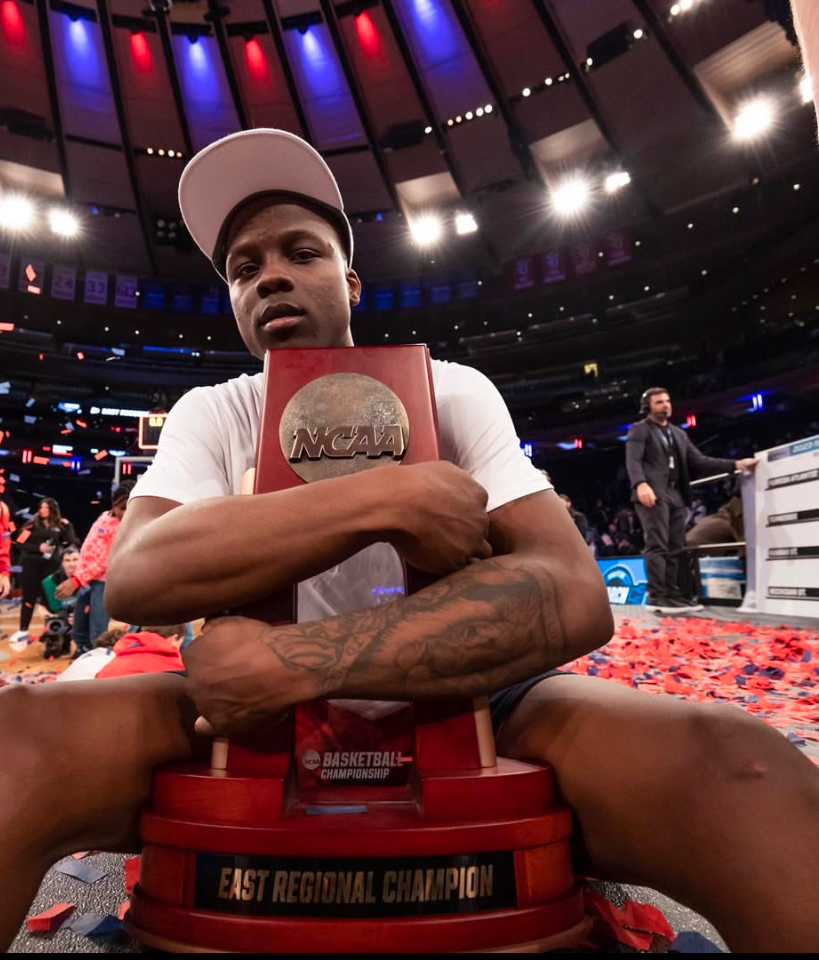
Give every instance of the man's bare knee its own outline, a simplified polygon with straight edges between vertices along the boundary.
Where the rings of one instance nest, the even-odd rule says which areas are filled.
[[[3,843],[6,847],[21,844],[21,849],[25,848],[25,833],[14,827],[25,822],[33,810],[37,810],[47,795],[53,803],[55,798],[48,788],[50,777],[49,759],[55,744],[50,743],[48,733],[43,727],[43,719],[38,712],[39,699],[34,688],[21,684],[0,689],[0,734],[3,740],[3,760],[0,766],[0,822],[8,827],[2,826]],[[54,838],[48,836],[50,825],[47,818],[42,825],[42,838],[45,845]]]
[[[4,764],[3,799],[29,827],[23,831],[30,839],[36,829],[38,842],[61,854],[92,846],[102,849],[132,849],[136,842],[137,810],[149,801],[153,771],[158,764],[185,759],[193,755],[196,741],[192,729],[195,712],[185,695],[184,679],[178,676],[156,675],[115,680],[97,680],[24,689],[0,696],[0,729],[7,731],[6,743],[13,743],[11,761]]]
[[[793,771],[800,775],[812,765],[777,731],[737,707],[718,705],[692,705],[683,742],[692,772],[699,783],[729,790],[767,787],[771,780],[790,776]]]
[[[3,741],[3,762],[0,769],[7,776],[13,770],[17,776],[34,776],[47,750],[47,746],[37,714],[38,700],[36,688],[23,684],[8,685],[0,691],[0,735]]]

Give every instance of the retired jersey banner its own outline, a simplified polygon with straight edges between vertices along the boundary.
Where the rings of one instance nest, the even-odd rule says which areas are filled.
[[[532,288],[535,282],[534,277],[534,257],[528,257],[516,260],[514,266],[514,273],[513,286],[516,291]]]
[[[108,297],[108,274],[100,271],[87,271],[85,279],[84,302],[88,304],[106,305]]]
[[[588,242],[581,242],[572,247],[573,270],[576,276],[586,276],[595,272],[598,270],[600,260],[599,253],[596,243]]]
[[[542,262],[542,278],[544,284],[548,284],[566,280],[566,267],[564,253],[560,250],[550,250],[543,255]]]
[[[76,293],[76,278],[77,272],[75,267],[55,264],[52,269],[51,298],[74,301]]]
[[[115,306],[127,309],[135,309],[137,306],[138,281],[136,277],[123,275],[118,274],[115,279]]]
[[[11,259],[11,254],[6,251],[0,251],[0,289],[9,289],[10,285]]]
[[[605,255],[605,261],[607,266],[615,266],[628,262],[632,259],[630,238],[623,231],[612,231],[605,236],[603,240]]]

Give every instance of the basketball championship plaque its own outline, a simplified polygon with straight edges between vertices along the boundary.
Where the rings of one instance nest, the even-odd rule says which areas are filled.
[[[127,918],[128,930],[151,947],[180,952],[378,952],[537,951],[575,945],[589,929],[569,858],[570,812],[558,802],[552,769],[496,757],[486,701],[463,700],[402,704],[360,701],[321,701],[299,706],[266,738],[231,743],[221,764],[191,763],[162,768],[156,773],[151,807],[142,813],[143,864]],[[366,470],[379,469],[387,486],[393,471],[441,457],[430,362],[425,346],[274,350],[267,357],[254,493],[264,493]],[[348,580],[355,596],[343,598],[360,606],[393,601],[428,585],[429,578],[403,566],[388,544],[376,544],[349,560],[362,574]],[[276,623],[317,618],[321,614],[302,583],[258,603],[249,615]],[[318,596],[336,589],[335,570],[318,577]]]

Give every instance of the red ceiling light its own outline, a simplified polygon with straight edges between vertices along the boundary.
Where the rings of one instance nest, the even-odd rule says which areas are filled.
[[[149,73],[153,71],[153,60],[152,53],[145,34],[140,32],[130,34],[130,47],[132,56],[139,71],[143,73]]]
[[[26,40],[25,23],[16,2],[12,0],[3,0],[0,4],[0,24],[5,41],[14,46],[25,46]]]
[[[372,58],[381,57],[383,53],[381,38],[376,27],[367,11],[364,11],[355,17],[355,27],[358,40],[363,50],[367,56]]]
[[[269,87],[271,84],[271,77],[268,63],[261,46],[256,38],[251,38],[245,42],[245,56],[248,73],[252,81],[261,86]]]

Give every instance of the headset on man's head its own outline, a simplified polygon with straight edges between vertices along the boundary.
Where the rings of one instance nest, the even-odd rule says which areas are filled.
[[[668,389],[661,387],[654,386],[646,389],[642,394],[640,399],[639,414],[644,417],[650,413],[650,397],[659,393],[668,393]]]

